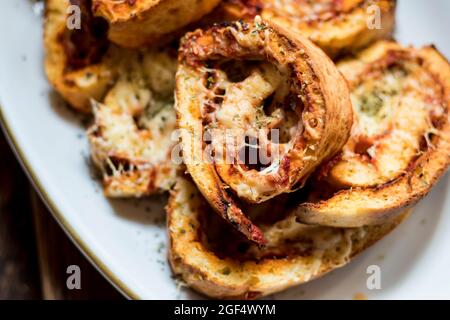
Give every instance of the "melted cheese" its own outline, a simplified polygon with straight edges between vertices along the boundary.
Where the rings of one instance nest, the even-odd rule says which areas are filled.
[[[440,96],[436,90],[431,76],[415,62],[409,61],[404,61],[401,66],[396,66],[364,76],[352,91],[352,100],[357,118],[353,128],[352,137],[344,148],[342,160],[338,162],[332,170],[330,177],[340,185],[350,187],[367,187],[381,185],[395,179],[404,173],[410,164],[420,152],[422,138],[433,129],[430,118],[430,110],[438,110],[442,108],[431,101],[430,97]],[[367,150],[357,148],[360,141],[365,141]],[[368,162],[365,156],[369,156],[372,161]],[[347,73],[352,70],[342,69]]]
[[[150,171],[161,165],[165,168],[170,166],[170,150],[175,143],[171,136],[176,124],[175,112],[173,106],[173,96],[176,61],[163,52],[150,52],[145,54],[143,60],[136,55],[124,62],[123,71],[119,80],[108,94],[103,104],[94,103],[95,125],[90,130],[90,140],[94,160],[100,168],[111,171],[116,180],[111,182],[110,189],[131,190],[136,189],[136,196],[139,196],[141,191],[146,189],[152,178]],[[123,167],[122,163],[114,164],[111,158],[115,158],[127,161],[128,167]],[[107,174],[105,172],[105,179],[109,179]],[[169,175],[171,170],[165,169]]]

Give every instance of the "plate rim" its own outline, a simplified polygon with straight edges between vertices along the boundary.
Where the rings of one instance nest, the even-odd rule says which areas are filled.
[[[3,105],[0,101],[0,126],[15,156],[33,187],[51,214],[54,219],[71,241],[83,255],[107,281],[111,284],[126,298],[136,300],[141,299],[141,297],[127,285],[90,249],[88,244],[84,241],[80,235],[64,216],[64,215],[46,191],[34,170],[32,165],[28,161],[11,127],[3,110]]]

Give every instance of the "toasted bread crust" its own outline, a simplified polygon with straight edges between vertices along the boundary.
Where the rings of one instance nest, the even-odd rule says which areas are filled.
[[[169,190],[175,181],[177,166],[171,159],[172,149],[176,142],[172,137],[176,124],[175,112],[173,106],[173,95],[176,65],[176,51],[171,56],[168,50],[154,50],[143,52],[129,52],[124,56],[119,67],[121,76],[106,96],[105,100],[101,103],[94,102],[94,125],[87,131],[93,160],[103,173],[104,194],[109,197],[139,197]]]
[[[299,187],[321,162],[330,158],[339,151],[348,139],[352,122],[352,112],[347,85],[329,58],[308,40],[255,18],[255,23],[249,24],[239,22],[224,26],[215,26],[205,31],[199,30],[189,34],[182,40],[179,59],[180,63],[177,74],[176,107],[184,160],[190,173],[203,194],[220,215],[234,225],[250,239],[262,243],[261,233],[242,213],[233,197],[226,188],[231,188],[239,197],[251,202],[260,203],[283,193],[290,192]],[[279,98],[275,95],[274,102],[279,109],[279,104],[288,104],[301,119],[302,129],[296,122],[288,142],[275,144],[268,137],[270,127],[258,122],[255,112],[269,95],[275,92],[287,92]],[[244,168],[239,164],[238,151],[245,143],[245,138],[238,131],[242,128],[260,138],[258,147],[273,150],[280,148],[280,153],[272,158],[270,166],[263,170]],[[260,60],[262,66],[255,69],[242,81],[232,82],[220,68],[205,66],[211,58],[214,62],[221,59]],[[231,153],[235,158],[230,165],[227,158],[205,159],[205,146],[200,140],[212,123],[218,130],[218,137],[213,136],[211,144],[218,155],[225,143],[219,135],[228,129],[239,141]],[[218,102],[215,97],[220,90],[224,99]],[[285,122],[296,115],[289,115],[286,107]],[[209,81],[211,77],[219,79]]]
[[[369,247],[396,227],[408,214],[407,211],[382,225],[352,229],[347,229],[305,226],[295,222],[295,216],[289,215],[272,225],[261,225],[268,240],[267,245],[262,249],[241,239],[238,234],[221,230],[223,223],[220,219],[218,230],[214,225],[210,225],[205,222],[209,214],[208,205],[192,182],[185,178],[180,178],[171,194],[168,206],[169,260],[173,270],[187,285],[199,292],[213,298],[228,299],[254,299],[284,290],[290,287],[310,281],[346,264],[357,254]],[[229,246],[228,251],[222,252],[216,250]],[[210,234],[218,233],[216,238]],[[247,248],[244,253],[242,248]]]
[[[360,120],[355,122],[352,136],[340,155],[323,169],[317,183],[328,184],[337,189],[331,196],[313,202],[302,204],[297,210],[299,220],[305,223],[342,227],[358,227],[364,225],[382,223],[406,208],[415,204],[427,194],[445,172],[450,163],[450,64],[434,47],[426,47],[421,49],[405,48],[393,42],[380,42],[358,55],[357,59],[341,62],[339,68],[348,80],[355,94],[360,86],[370,82],[377,75],[372,71],[377,70],[387,73],[390,80],[384,84],[392,83],[393,76],[389,68],[402,69],[399,81],[400,91],[395,91],[396,98],[384,99],[377,112],[383,115],[375,124],[380,129],[373,134],[363,126],[368,111],[361,109],[354,112]],[[355,101],[355,108],[360,108],[360,103]],[[359,147],[362,140],[366,146]],[[384,105],[385,101],[396,102]],[[384,116],[383,107],[387,110]]]
[[[93,0],[93,10],[95,14],[104,18],[108,21],[110,27],[108,36],[111,41],[123,47],[134,48],[157,44],[170,38],[170,34],[187,25],[199,19],[204,15],[210,12],[219,2],[219,0],[146,0],[124,1],[119,2],[111,0]]]
[[[323,0],[316,1],[288,0],[283,1],[277,0],[224,0],[211,16],[211,20],[223,20],[252,19],[258,14],[264,19],[275,23],[308,38],[321,48],[329,55],[334,58],[343,54],[354,52],[378,40],[391,38],[395,25],[395,18],[396,0],[345,0],[341,1]]]
[[[116,49],[108,45],[105,32],[104,39],[101,30],[105,26],[90,15],[90,1],[84,0],[76,2],[81,9],[83,23],[80,29],[69,30],[66,24],[69,16],[67,12],[70,4],[70,0],[46,0],[44,36],[45,56],[45,70],[49,81],[52,85],[71,106],[82,112],[91,112],[90,98],[98,100],[102,98],[110,86],[117,74],[114,66],[117,55]],[[92,29],[97,29],[94,35]]]

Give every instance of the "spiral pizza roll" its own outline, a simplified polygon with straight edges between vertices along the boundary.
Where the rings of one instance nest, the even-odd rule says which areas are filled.
[[[193,183],[185,178],[180,178],[170,196],[168,208],[169,258],[173,272],[183,280],[187,285],[203,294],[214,298],[255,299],[310,281],[347,264],[354,256],[367,248],[391,231],[407,216],[408,211],[381,225],[346,229],[303,225],[296,222],[295,215],[290,214],[286,215],[289,206],[288,201],[277,199],[258,205],[251,205],[245,208],[258,224],[267,239],[266,246],[260,247],[242,237],[215,215],[210,213],[210,208]]]
[[[298,189],[321,162],[337,154],[348,139],[352,122],[352,113],[347,84],[328,57],[310,42],[299,36],[294,36],[281,28],[270,25],[258,18],[251,24],[238,22],[223,26],[216,25],[206,31],[198,30],[187,35],[182,41],[180,49],[176,91],[176,108],[184,161],[197,186],[220,215],[234,225],[250,239],[263,244],[262,234],[242,213],[231,192],[248,202],[259,203],[281,194]]]
[[[93,0],[93,10],[96,15],[104,18],[108,21],[109,27],[108,37],[113,42],[123,47],[134,48],[155,44],[165,40],[170,37],[170,34],[201,18],[204,15],[210,12],[221,0],[135,0],[131,1],[127,0]]]
[[[396,0],[317,0],[313,1],[307,0],[224,0],[211,16],[211,20],[223,20],[252,19],[258,14],[264,19],[275,23],[294,32],[298,32],[312,41],[320,47],[328,54],[333,57],[346,53],[353,52],[368,45],[377,40],[390,38],[395,26],[395,18]]]
[[[405,48],[393,42],[379,42],[361,53],[354,59],[344,61],[337,65],[350,84],[355,114],[355,121],[351,137],[340,155],[319,170],[317,184],[322,186],[322,194],[318,194],[309,202],[301,205],[297,210],[299,220],[306,223],[343,227],[358,227],[364,225],[380,223],[423,198],[438,181],[450,164],[450,66],[447,60],[432,46],[419,49]]]
[[[176,59],[176,50],[155,50],[144,53],[133,52],[129,54],[120,69],[121,75],[114,87],[110,90],[102,103],[94,103],[94,110],[95,123],[88,131],[88,135],[94,163],[100,168],[103,174],[104,192],[108,197],[138,197],[168,190],[174,183],[176,172],[176,166],[171,160],[171,152],[175,142],[171,136],[176,124],[175,112],[173,106],[173,94],[175,83]]]
[[[106,36],[107,26],[103,20],[92,16],[90,9],[91,0],[46,0],[44,42],[46,52],[45,59],[45,71],[50,82],[53,86],[70,105],[79,111],[90,112],[91,108],[89,100],[92,98],[98,100],[102,98],[110,86],[116,75],[115,65],[117,56],[116,49],[110,46]],[[69,9],[70,4],[77,5],[81,12],[80,29],[68,29]]]

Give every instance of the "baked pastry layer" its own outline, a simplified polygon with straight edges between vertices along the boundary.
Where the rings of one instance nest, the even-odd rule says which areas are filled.
[[[176,59],[176,51],[170,48],[140,52],[134,51],[127,54],[119,65],[120,76],[116,83],[108,93],[102,103],[94,102],[94,124],[88,131],[88,135],[94,163],[100,168],[103,174],[104,192],[108,197],[138,197],[169,190],[174,183],[176,174],[176,165],[171,159],[173,147],[176,143],[176,139],[172,136],[176,125],[173,96],[175,83]]]
[[[113,42],[123,47],[134,48],[151,45],[157,45],[165,41],[170,38],[172,33],[199,19],[204,15],[208,13],[218,4],[220,0],[140,0],[126,1],[104,0],[93,0],[93,10],[96,15],[104,18],[108,21],[109,27],[108,37]]]
[[[180,48],[176,92],[176,108],[184,161],[197,186],[220,215],[235,226],[251,240],[262,243],[261,232],[244,216],[233,195],[250,202],[259,203],[283,193],[291,192],[299,188],[320,163],[338,153],[349,137],[352,120],[352,113],[347,84],[328,57],[308,40],[257,18],[252,23],[238,22],[195,31],[183,38]]]
[[[399,215],[381,225],[347,229],[316,226],[307,226],[296,222],[295,215],[286,214],[287,204],[285,199],[277,199],[258,205],[249,205],[246,209],[264,233],[268,243],[262,248],[244,238],[211,212],[210,207],[193,183],[187,178],[180,178],[171,194],[168,207],[169,259],[174,273],[180,277],[186,284],[201,293],[214,298],[253,299],[268,295],[310,281],[346,264],[356,255],[380,239],[392,230],[407,216],[408,212]]]
[[[106,37],[107,26],[103,20],[93,17],[90,10],[91,0],[46,0],[45,7],[44,42],[45,50],[45,70],[49,81],[58,92],[71,106],[80,111],[91,112],[90,99],[101,100],[117,75],[115,66],[118,55],[117,48],[111,47]],[[71,3],[76,4],[81,10],[81,29],[69,29],[68,24],[69,15],[68,10]]]
[[[450,163],[450,63],[432,46],[419,49],[406,48],[392,42],[379,42],[359,54],[356,58],[343,61],[338,64],[339,69],[347,79],[351,88],[355,119],[351,137],[340,154],[320,169],[315,184],[321,186],[321,190],[311,198],[311,202],[301,205],[297,210],[299,220],[306,223],[343,227],[356,227],[369,224],[382,223],[405,208],[415,204],[427,194],[445,172]]]
[[[377,40],[390,38],[395,26],[395,18],[396,0],[317,0],[313,1],[307,0],[224,0],[211,16],[210,20],[225,20],[252,19],[258,14],[265,20],[270,21],[310,39],[332,57],[336,57],[345,53],[350,53],[360,49]]]

